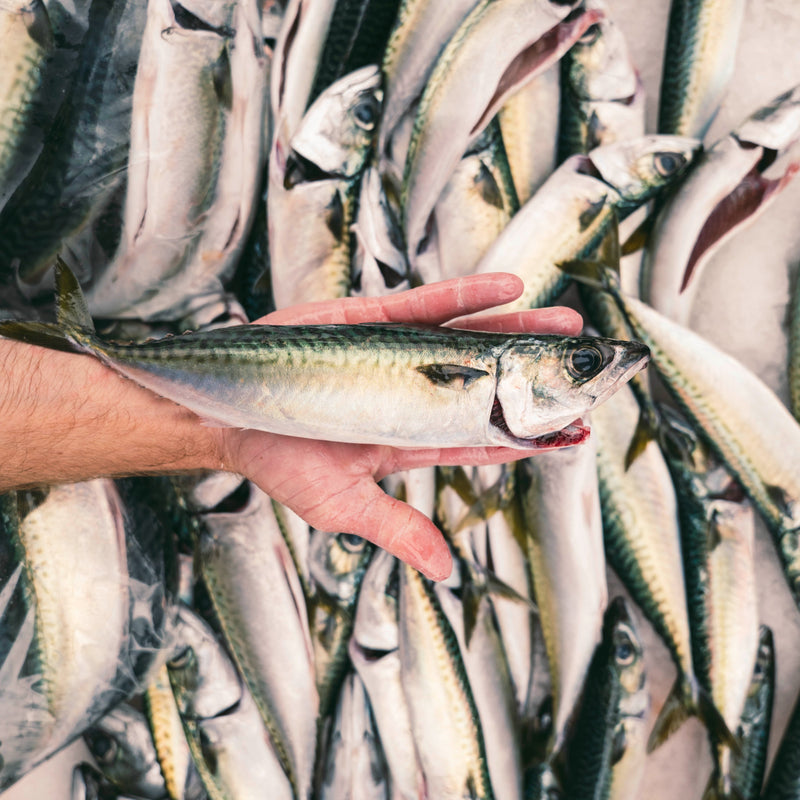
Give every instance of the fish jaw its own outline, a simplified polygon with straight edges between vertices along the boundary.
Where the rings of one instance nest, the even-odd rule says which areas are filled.
[[[535,354],[511,348],[500,358],[495,401],[502,409],[504,422],[510,434],[520,440],[544,437],[546,446],[563,446],[585,440],[589,432],[578,419],[607,399],[647,364],[650,349],[640,343],[585,337],[563,339],[557,347]],[[593,374],[579,375],[575,373],[576,357],[580,366],[586,360],[592,360]],[[551,437],[558,430],[562,437]]]

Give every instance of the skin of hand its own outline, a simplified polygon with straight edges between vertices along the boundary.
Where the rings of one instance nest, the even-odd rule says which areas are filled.
[[[447,578],[453,566],[442,534],[428,518],[406,504],[386,495],[376,482],[392,472],[433,465],[479,465],[511,461],[529,455],[523,451],[501,447],[413,449],[319,441],[250,430],[208,427],[192,412],[141,387],[92,358],[0,339],[0,370],[5,384],[0,394],[0,492],[33,485],[137,474],[159,474],[211,469],[239,472],[318,529],[361,535],[438,581]],[[582,324],[581,316],[569,308],[550,308],[498,315],[478,314],[519,297],[523,283],[513,275],[497,273],[445,281],[383,298],[351,298],[286,308],[258,320],[256,324],[311,324],[391,322],[443,325],[492,331],[579,334]]]

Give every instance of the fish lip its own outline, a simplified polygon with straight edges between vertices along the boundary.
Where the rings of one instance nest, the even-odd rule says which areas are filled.
[[[529,450],[548,450],[581,444],[587,440],[590,434],[590,427],[579,418],[558,430],[528,438],[514,436],[508,427],[499,398],[495,395],[489,421],[490,426],[504,441],[507,446]]]

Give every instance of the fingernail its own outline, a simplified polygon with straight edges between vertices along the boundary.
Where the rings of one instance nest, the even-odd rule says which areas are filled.
[[[453,567],[452,559],[449,552],[445,551],[443,555],[438,553],[424,564],[421,566],[421,570],[425,576],[434,581],[439,582],[443,581],[450,577]]]

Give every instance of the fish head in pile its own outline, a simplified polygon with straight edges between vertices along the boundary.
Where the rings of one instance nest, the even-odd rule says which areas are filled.
[[[380,115],[382,102],[381,71],[375,64],[354,71],[335,82],[312,103],[290,143],[291,151],[287,166],[287,181],[291,184],[310,177],[332,177],[351,178],[360,172],[370,151]]]
[[[596,171],[595,175],[614,189],[619,196],[618,210],[622,215],[644,203],[664,187],[678,177],[687,169],[701,149],[701,142],[695,138],[661,135],[650,135],[616,142],[596,148],[586,158],[588,171]]]
[[[604,621],[605,628],[603,641],[608,643],[610,657],[609,661],[622,690],[621,711],[626,716],[644,716],[647,710],[648,696],[644,690],[646,682],[646,675],[643,648],[635,627],[633,619],[623,598],[618,597],[610,605]]]
[[[519,338],[502,353],[499,360],[496,395],[490,421],[498,433],[497,440],[512,446],[535,447],[555,447],[581,443],[589,432],[580,418],[608,398],[646,364],[649,358],[649,348],[638,342],[588,337],[532,336]]]

